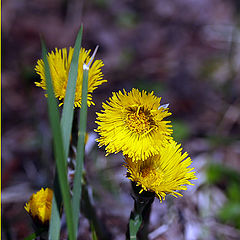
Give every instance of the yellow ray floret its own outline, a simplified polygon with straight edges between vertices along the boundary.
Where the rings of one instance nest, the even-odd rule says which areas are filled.
[[[127,176],[131,181],[135,182],[137,186],[141,186],[140,194],[143,191],[147,191],[154,192],[160,201],[165,200],[166,194],[170,194],[176,197],[183,195],[177,191],[188,189],[186,185],[194,185],[189,181],[196,179],[195,172],[191,171],[195,168],[191,168],[190,166],[192,162],[190,158],[186,152],[182,154],[182,148],[180,148],[181,145],[170,139],[170,142],[163,147],[161,149],[159,154],[149,158],[144,161],[133,162],[131,158],[127,157],[126,156],[124,165],[127,169]]]
[[[140,92],[138,89],[133,89],[128,93],[124,90],[117,93],[113,93],[113,96],[105,103],[103,103],[103,109],[101,113],[97,113],[98,117],[96,122],[99,126],[95,131],[99,133],[100,137],[96,140],[99,142],[99,146],[105,146],[106,148],[107,155],[111,153],[116,153],[122,151],[124,155],[128,155],[133,161],[144,160],[151,156],[158,154],[162,145],[171,138],[172,129],[169,121],[162,120],[171,114],[166,107],[161,107],[160,104],[161,98],[156,97],[153,92],[149,93],[145,91]]]
[[[31,196],[30,200],[28,202],[24,207],[27,212],[31,215],[33,219],[39,221],[43,224],[47,224],[49,222],[51,214],[52,199],[53,195],[53,191],[52,190],[48,188],[44,189],[42,188],[41,190]]]
[[[56,49],[50,53],[48,53],[48,59],[55,95],[61,102],[59,105],[61,106],[63,104],[66,92],[69,71],[74,49],[70,47],[68,54],[66,48],[60,49]],[[87,99],[88,97],[87,106],[94,105],[92,99],[92,93],[98,86],[107,81],[108,80],[103,80],[103,74],[100,68],[104,66],[102,60],[95,60],[92,64],[89,70],[88,77],[88,94]],[[78,71],[77,81],[76,86],[76,91],[74,105],[76,107],[81,107],[82,88],[83,74],[83,63],[89,64],[90,58],[90,50],[86,51],[85,49],[81,48],[79,56]],[[44,67],[44,63],[42,59],[38,60],[35,68],[36,72],[41,76],[41,82],[35,82],[36,86],[40,87],[46,90],[46,81]]]

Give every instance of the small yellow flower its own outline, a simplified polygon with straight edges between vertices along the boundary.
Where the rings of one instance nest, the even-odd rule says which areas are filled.
[[[56,49],[50,53],[48,53],[48,59],[54,90],[56,98],[63,102],[58,105],[60,106],[63,104],[66,92],[69,71],[74,49],[70,47],[68,54],[66,48],[60,49]],[[89,70],[88,79],[88,100],[87,102],[88,106],[93,105],[92,97],[92,93],[98,86],[107,81],[108,80],[103,80],[103,74],[100,68],[104,66],[102,60],[95,60],[92,64]],[[85,49],[81,48],[79,56],[78,73],[76,87],[76,91],[74,105],[76,107],[81,107],[82,88],[83,74],[83,63],[88,64],[90,60],[90,50],[86,51]],[[40,87],[46,90],[46,80],[45,76],[44,63],[42,59],[38,60],[35,68],[36,72],[41,76],[41,82],[35,82],[36,86]]]
[[[47,187],[44,191],[43,187],[41,190],[31,196],[30,200],[29,200],[24,207],[26,211],[30,214],[33,219],[39,222],[39,220],[42,224],[46,224],[49,222],[51,214],[52,201],[53,195],[53,191]]]
[[[190,158],[186,152],[182,154],[182,148],[180,148],[181,145],[170,139],[170,143],[161,148],[159,154],[151,157],[144,161],[133,162],[131,158],[127,157],[126,156],[124,165],[127,169],[127,176],[131,181],[135,182],[137,186],[141,186],[140,193],[146,191],[155,192],[160,201],[165,200],[166,194],[170,194],[176,197],[183,195],[177,191],[188,189],[186,185],[194,185],[189,181],[197,178],[192,171],[195,168],[191,168],[190,165],[192,162]]]
[[[97,113],[98,117],[96,122],[99,126],[95,131],[99,133],[100,137],[98,140],[100,147],[105,145],[107,154],[116,153],[122,151],[124,155],[128,155],[133,161],[144,160],[151,156],[158,154],[162,145],[171,138],[172,129],[170,129],[171,125],[169,125],[170,121],[162,120],[171,114],[166,107],[160,105],[161,98],[156,97],[153,92],[149,93],[145,91],[140,92],[138,89],[133,89],[128,93],[124,90],[117,93],[113,93],[113,96],[105,103],[103,103],[103,109],[101,113]]]

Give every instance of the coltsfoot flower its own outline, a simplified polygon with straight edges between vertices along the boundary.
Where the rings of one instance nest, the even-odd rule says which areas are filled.
[[[30,214],[34,221],[39,223],[39,222],[44,225],[49,223],[50,218],[51,214],[52,200],[53,196],[53,192],[52,190],[48,188],[44,189],[42,188],[41,190],[31,196],[30,200],[28,201],[24,207],[26,211]]]
[[[124,165],[127,169],[127,177],[132,181],[136,183],[136,185],[141,187],[140,194],[144,191],[154,192],[160,201],[165,200],[166,194],[170,194],[176,197],[183,195],[177,191],[188,189],[186,185],[194,185],[189,181],[196,179],[195,172],[191,171],[195,168],[191,168],[190,166],[192,162],[187,152],[182,153],[181,145],[172,140],[171,139],[169,143],[160,149],[160,154],[150,157],[144,161],[133,162],[131,158],[127,157],[126,156]]]
[[[59,105],[60,107],[64,102],[66,91],[69,71],[74,49],[70,47],[68,54],[66,48],[60,49],[55,48],[55,52],[48,53],[48,58],[55,96],[61,101]],[[92,97],[92,93],[98,86],[107,81],[108,80],[103,80],[103,74],[100,68],[104,66],[102,60],[95,60],[89,69],[88,78],[88,91],[87,102],[88,106],[93,105]],[[74,103],[74,107],[81,107],[82,90],[83,74],[83,63],[88,64],[90,60],[90,50],[86,51],[85,49],[81,48],[79,56],[78,73],[76,87],[76,91]],[[44,67],[44,63],[42,59],[38,60],[35,68],[36,72],[41,76],[41,82],[35,82],[36,86],[40,87],[46,90],[46,81]]]
[[[117,93],[113,92],[113,96],[105,103],[103,103],[103,109],[101,113],[97,113],[98,117],[96,122],[99,126],[95,131],[99,133],[100,137],[96,140],[99,142],[99,146],[105,146],[107,154],[113,153],[117,153],[121,151],[126,155],[132,159],[132,161],[144,160],[153,155],[159,154],[162,145],[164,145],[167,140],[171,139],[171,135],[172,131],[170,121],[162,120],[171,114],[166,106],[160,106],[161,98],[156,97],[153,92],[149,93],[145,91],[140,92],[138,89],[133,89],[128,93],[124,90]]]

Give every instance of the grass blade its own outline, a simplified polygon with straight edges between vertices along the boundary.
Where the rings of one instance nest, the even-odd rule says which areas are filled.
[[[92,240],[98,240],[96,233],[95,228],[93,223],[90,224],[92,236]]]
[[[65,157],[69,156],[68,155],[72,125],[73,117],[73,110],[75,96],[76,84],[77,77],[78,71],[78,65],[79,55],[81,47],[82,35],[83,28],[82,25],[78,33],[75,43],[73,55],[70,67],[67,86],[66,93],[64,100],[64,103],[62,115],[61,122],[63,141],[65,149]]]
[[[73,219],[75,226],[74,228],[77,229],[78,227],[78,221],[80,205],[80,201],[82,189],[82,174],[84,158],[85,148],[86,125],[87,125],[87,104],[88,82],[88,74],[90,66],[95,56],[98,49],[98,46],[97,46],[90,60],[87,65],[84,62],[83,67],[83,74],[82,93],[82,97],[80,114],[79,121],[79,129],[80,133],[78,139],[77,149],[76,162],[75,174],[74,178],[73,193],[72,205],[74,210],[73,215]]]
[[[84,157],[85,149],[85,143],[84,145],[86,132],[87,112],[87,102],[88,80],[88,69],[84,69],[83,72],[82,96],[81,111],[80,109],[79,127],[80,135],[79,135],[77,148],[76,165],[74,180],[73,191],[73,197],[72,201],[74,212],[73,211],[73,216],[75,227],[73,228],[77,229],[78,225],[79,211],[80,207],[80,203],[82,183],[82,173]]]
[[[67,159],[68,154],[69,150],[70,138],[72,126],[73,118],[73,108],[75,96],[76,84],[77,77],[78,71],[78,63],[79,55],[81,47],[82,36],[83,26],[81,26],[76,39],[74,49],[73,55],[70,67],[67,86],[66,93],[64,100],[63,112],[62,113],[61,124],[63,143],[64,147],[65,159]],[[54,240],[58,240],[60,235],[60,216],[59,212],[62,199],[61,194],[59,190],[59,186],[57,175],[55,175],[54,183],[56,187],[54,189],[54,195],[52,205],[51,219],[50,224],[49,235],[49,239]],[[60,202],[58,205],[55,203]],[[52,228],[51,225],[55,225]],[[66,165],[66,160],[65,163]],[[57,197],[57,201],[56,200]]]
[[[45,69],[46,82],[47,86],[47,92],[48,96],[47,100],[48,104],[48,110],[50,123],[53,136],[54,149],[58,174],[59,178],[60,187],[63,199],[64,206],[66,215],[67,223],[69,238],[71,240],[75,240],[75,233],[72,214],[73,214],[70,196],[69,186],[68,184],[67,177],[66,162],[62,137],[62,133],[60,123],[60,118],[58,110],[57,101],[56,101],[52,83],[50,72],[49,64],[47,58],[47,51],[44,42],[42,42],[42,52]],[[51,227],[55,227],[52,224]]]
[[[53,186],[54,192],[52,202],[51,216],[50,220],[49,233],[49,240],[59,240],[60,236],[61,219],[60,218],[60,211],[62,200],[61,190],[60,188],[58,176],[57,171],[56,169],[54,183],[54,188]]]

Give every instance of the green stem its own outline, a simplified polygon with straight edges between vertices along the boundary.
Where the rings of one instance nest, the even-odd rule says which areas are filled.
[[[78,139],[77,149],[76,164],[74,180],[73,187],[73,196],[72,200],[73,212],[74,226],[76,232],[78,228],[79,212],[80,206],[81,190],[82,172],[84,159],[85,151],[85,138],[86,134],[87,114],[87,103],[88,81],[88,70],[90,69],[84,69],[83,72],[82,96],[81,108],[80,112],[79,123],[79,131],[80,131]]]

